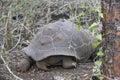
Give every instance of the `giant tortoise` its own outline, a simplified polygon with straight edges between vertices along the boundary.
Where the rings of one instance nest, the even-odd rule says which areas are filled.
[[[77,64],[75,63],[80,62],[86,62],[91,55],[95,48],[94,49],[93,43],[97,40],[93,40],[95,39],[88,30],[84,29],[81,26],[80,30],[77,29],[77,25],[71,22],[66,20],[62,21],[61,22],[60,20],[53,23],[49,23],[49,24],[42,27],[40,29],[31,42],[31,44],[23,49],[23,53],[25,56],[20,62],[17,66],[18,71],[27,71],[34,62],[38,68],[42,70],[47,71],[49,66],[53,65],[60,65],[64,68],[72,68],[76,67]]]

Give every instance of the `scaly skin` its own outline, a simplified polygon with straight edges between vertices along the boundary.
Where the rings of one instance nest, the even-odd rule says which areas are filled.
[[[55,65],[60,65],[64,67],[62,68],[72,68],[76,67],[76,62],[71,58],[73,57],[61,56],[53,56],[49,57],[41,61],[36,61],[36,66],[41,70],[46,71],[50,70],[48,68],[48,66]],[[17,68],[18,70],[16,71],[25,72],[29,69],[32,64],[33,64],[31,59],[26,55],[27,58],[20,60],[22,61],[18,64]]]
[[[53,65],[62,65],[64,69],[65,68],[72,68],[76,67],[76,62],[71,58],[73,57],[61,56],[51,56],[53,57],[49,57],[41,61],[37,62],[36,63],[37,67],[42,70],[46,71],[50,70],[46,67]]]

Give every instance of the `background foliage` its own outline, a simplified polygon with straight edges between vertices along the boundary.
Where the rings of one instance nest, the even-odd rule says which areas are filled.
[[[100,1],[102,0],[1,0],[0,3],[0,48],[2,51],[2,53],[1,54],[7,51],[9,52],[15,49],[19,49],[18,50],[26,46],[30,43],[31,38],[33,37],[40,27],[51,22],[53,22],[60,19],[61,17],[62,19],[64,18],[69,20],[77,24],[78,24],[78,31],[81,27],[89,29],[92,33],[92,35],[96,36],[99,39],[101,39],[101,35],[99,34],[101,30],[101,26],[100,18],[104,16],[102,15],[101,10],[101,6]],[[101,62],[94,63],[100,67]],[[95,73],[96,68],[95,66],[95,69],[93,70]],[[96,47],[98,43],[95,43]]]

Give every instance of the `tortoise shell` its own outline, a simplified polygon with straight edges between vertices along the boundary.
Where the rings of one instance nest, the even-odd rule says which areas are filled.
[[[77,29],[77,25],[69,21],[65,20],[66,21],[57,21],[53,23],[49,23],[49,24],[42,27],[40,29],[31,42],[31,44],[27,47],[26,47],[23,49],[27,55],[33,59],[33,60],[38,61],[39,61],[51,56],[60,56],[58,55],[66,56],[70,56],[75,58],[80,61],[86,61],[90,56],[94,50],[93,43],[94,42],[93,37],[88,30],[81,28],[80,31]]]

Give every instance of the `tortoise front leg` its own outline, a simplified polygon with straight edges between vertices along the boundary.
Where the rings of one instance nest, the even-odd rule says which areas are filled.
[[[65,57],[63,60],[63,65],[62,63],[63,68],[75,68],[77,64],[71,57]]]
[[[46,62],[42,61],[38,61],[37,60],[36,65],[40,70],[48,71],[49,69],[48,70]]]

